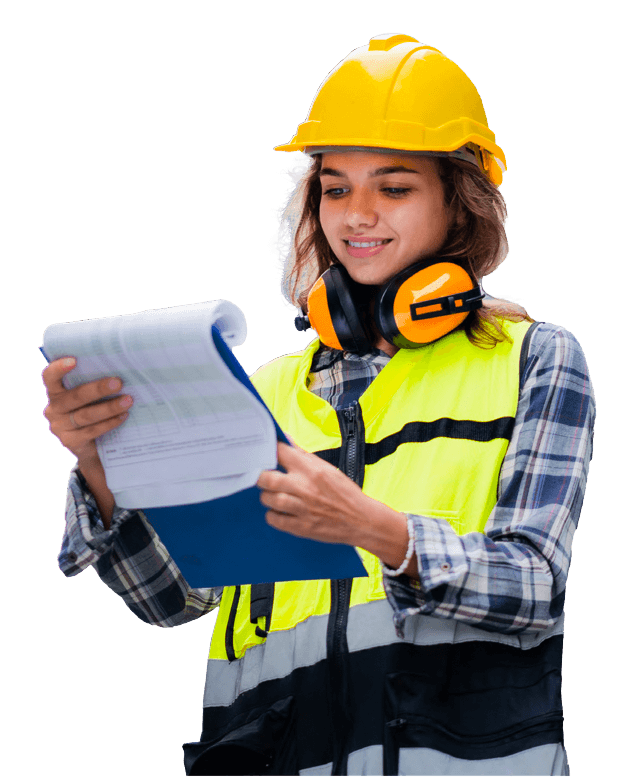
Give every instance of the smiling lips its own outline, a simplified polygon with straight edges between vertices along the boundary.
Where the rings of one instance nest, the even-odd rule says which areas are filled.
[[[346,248],[348,254],[355,258],[363,258],[370,257],[382,251],[387,244],[391,242],[391,239],[351,240],[344,240]]]

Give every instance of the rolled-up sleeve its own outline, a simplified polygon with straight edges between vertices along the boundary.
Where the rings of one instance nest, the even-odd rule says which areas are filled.
[[[66,508],[66,525],[58,560],[60,568],[66,576],[74,576],[92,565],[100,577],[125,603],[134,614],[147,623],[164,627],[180,625],[200,617],[215,608],[220,601],[221,589],[215,588],[194,589],[188,585],[178,567],[141,511],[115,508],[109,529],[105,529],[96,502],[79,470],[75,468],[70,475]]]
[[[115,507],[110,530],[105,529],[94,498],[79,470],[75,466],[70,475],[66,500],[66,525],[58,560],[61,571],[67,576],[74,576],[92,565],[105,553],[109,551],[121,524],[133,515],[133,511],[125,510]]]
[[[459,536],[446,522],[418,515],[412,516],[416,532],[415,549],[418,561],[419,581],[406,576],[390,577],[384,567],[384,583],[398,633],[402,635],[405,618],[417,613],[457,619],[489,631],[517,634],[526,630],[542,630],[554,624],[562,614],[573,536],[579,520],[593,447],[595,401],[585,357],[577,340],[565,328],[543,323],[534,330],[524,371],[514,429],[500,473],[497,502],[487,522],[484,533],[475,532]]]

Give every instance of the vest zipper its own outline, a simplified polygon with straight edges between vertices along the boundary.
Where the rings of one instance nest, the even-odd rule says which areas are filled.
[[[357,401],[348,407],[338,411],[339,423],[342,439],[342,443],[339,460],[339,469],[355,482],[362,488],[364,480],[365,456],[365,438],[364,425],[361,412],[361,407]]]
[[[347,626],[352,583],[352,579],[331,580],[331,604],[327,635],[327,654],[329,669],[330,693],[333,739],[333,760],[332,775],[347,774],[348,740],[351,717],[351,705],[349,695]],[[342,439],[339,467],[343,472],[361,487],[364,479],[364,431],[358,401],[346,408],[337,411]]]
[[[346,452],[346,465],[345,474],[353,480],[355,480],[355,473],[357,457],[356,454],[357,441],[356,434],[356,416],[355,405],[348,406],[348,408],[341,410],[346,422],[347,447]]]

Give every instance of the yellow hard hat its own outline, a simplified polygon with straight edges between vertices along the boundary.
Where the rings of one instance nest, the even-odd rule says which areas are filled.
[[[472,82],[458,66],[436,49],[406,35],[390,34],[373,37],[367,46],[356,49],[331,72],[318,91],[306,121],[300,124],[291,142],[275,148],[279,151],[321,152],[331,147],[403,150],[464,158],[461,152],[471,150],[479,166],[495,185],[500,185],[506,165],[504,151],[496,145],[494,133],[489,129],[481,99]]]

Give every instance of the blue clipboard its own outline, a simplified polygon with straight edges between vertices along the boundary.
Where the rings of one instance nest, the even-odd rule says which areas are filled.
[[[200,588],[287,581],[365,577],[367,573],[355,549],[348,545],[324,543],[291,535],[269,526],[265,520],[266,507],[260,501],[261,490],[255,485],[231,495],[202,503],[146,509],[143,512],[191,587]],[[248,388],[272,416],[266,405],[216,328],[212,326],[213,341],[222,359],[237,379]],[[273,417],[278,441],[291,444]],[[286,471],[278,465],[279,471]]]
[[[191,587],[198,588],[231,585],[318,579],[338,579],[368,576],[358,555],[352,546],[324,543],[294,536],[270,527],[265,520],[266,507],[260,501],[261,490],[254,486],[229,496],[197,504],[147,509],[143,511]],[[212,326],[213,340],[220,355],[235,377],[254,394],[266,409],[270,412],[243,369],[222,338],[217,328]],[[278,441],[291,445],[274,418]]]

